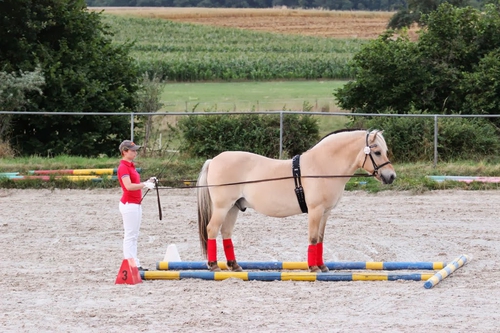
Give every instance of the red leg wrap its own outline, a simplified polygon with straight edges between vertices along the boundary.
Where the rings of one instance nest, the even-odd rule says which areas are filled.
[[[323,256],[323,243],[317,243],[317,265],[320,266],[324,265]]]
[[[208,261],[217,261],[217,248],[216,239],[208,239],[207,242],[207,251]]]
[[[317,266],[317,245],[309,245],[308,250],[308,265],[309,267],[313,266]]]
[[[227,261],[235,260],[234,247],[231,239],[230,238],[228,239],[223,239],[223,246],[225,254]]]

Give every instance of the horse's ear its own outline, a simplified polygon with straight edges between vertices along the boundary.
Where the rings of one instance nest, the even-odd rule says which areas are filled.
[[[370,140],[370,144],[371,143],[375,142],[377,135],[378,134],[380,133],[381,134],[385,131],[381,130],[376,130],[376,129],[371,131],[370,135],[373,134],[373,136]]]
[[[382,135],[384,131],[385,130],[379,130],[375,131],[375,134],[373,138],[373,141],[375,141],[377,134],[381,133],[380,134]]]

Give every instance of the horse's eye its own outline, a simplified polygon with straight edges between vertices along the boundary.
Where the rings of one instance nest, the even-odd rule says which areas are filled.
[[[381,156],[381,152],[380,151],[376,151],[374,154],[377,156]]]

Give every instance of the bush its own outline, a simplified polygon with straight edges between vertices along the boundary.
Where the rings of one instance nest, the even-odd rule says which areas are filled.
[[[494,156],[500,147],[500,140],[496,129],[489,120],[482,118],[439,118],[438,123],[438,157],[442,161],[481,159],[487,156]],[[382,129],[391,154],[391,159],[395,162],[401,163],[434,160],[434,119],[430,117],[373,117],[364,119],[357,119],[356,126],[361,127]],[[421,112],[414,111],[410,113],[416,114]]]
[[[451,161],[454,160],[478,160],[488,156],[493,156],[497,154],[500,147],[500,142],[498,130],[487,118],[446,118],[439,120],[438,127],[438,153],[441,160]]]
[[[179,120],[178,127],[183,135],[183,144],[181,148],[182,152],[192,157],[211,158],[224,151],[247,151],[273,158],[279,158],[280,116],[247,114],[243,115],[229,115],[189,116]],[[283,149],[291,156],[304,152],[319,140],[319,128],[316,120],[308,115],[294,115],[285,115],[283,125]]]
[[[0,158],[12,158],[16,155],[14,150],[10,145],[9,143],[4,141],[0,139]]]

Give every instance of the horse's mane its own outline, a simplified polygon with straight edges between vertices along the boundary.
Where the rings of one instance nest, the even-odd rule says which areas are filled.
[[[345,132],[360,131],[366,131],[366,129],[358,128],[345,128],[343,129],[337,130],[330,133],[326,135],[317,142],[313,147],[318,144],[326,138],[330,136],[335,134]]]

